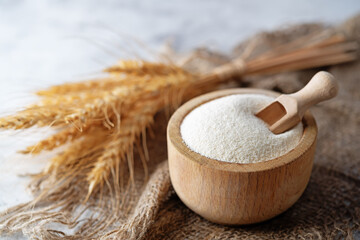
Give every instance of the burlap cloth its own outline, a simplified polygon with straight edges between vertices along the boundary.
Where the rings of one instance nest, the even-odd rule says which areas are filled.
[[[339,95],[333,100],[320,104],[312,109],[317,122],[319,131],[313,171],[308,186],[303,195],[296,204],[283,214],[263,223],[252,225],[235,227],[223,226],[209,222],[193,212],[182,203],[172,188],[168,171],[166,147],[166,118],[160,113],[156,118],[156,123],[153,130],[156,134],[155,138],[149,140],[149,148],[151,155],[151,160],[149,164],[151,175],[149,180],[139,193],[140,197],[130,217],[122,227],[124,238],[145,239],[322,239],[360,239],[360,140],[359,136],[360,116],[360,61],[324,69],[330,72],[338,79],[340,88]],[[320,30],[327,27],[316,24],[306,24],[271,33],[263,33],[258,35],[235,48],[233,56],[225,56],[202,49],[198,50],[196,54],[204,55],[207,62],[198,59],[189,65],[194,66],[198,65],[209,67],[220,64],[229,58],[237,56],[247,43],[254,40],[261,41],[262,51],[298,36],[311,32]],[[314,70],[280,74],[275,76],[246,78],[239,81],[239,86],[265,88],[283,92],[293,92],[303,87],[313,74],[320,69]],[[360,23],[360,17],[355,17],[339,27],[330,29],[334,31],[340,31],[359,39]],[[138,166],[136,175],[141,178],[143,172],[141,166]]]

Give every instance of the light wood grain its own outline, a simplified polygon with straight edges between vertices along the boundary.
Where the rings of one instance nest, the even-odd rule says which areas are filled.
[[[268,124],[269,129],[276,134],[282,133],[296,126],[302,119],[306,111],[312,106],[320,102],[327,100],[336,96],[338,91],[338,85],[334,77],[329,72],[321,71],[314,75],[313,77],[305,87],[296,93],[290,94],[283,94],[277,98],[270,104],[259,111],[256,116]]]
[[[275,97],[279,94],[269,91],[256,89],[229,89],[215,92],[200,96],[186,103],[175,112],[169,122],[167,132],[169,166],[171,180],[174,188],[179,197],[190,209],[209,220],[217,223],[235,225],[257,223],[271,218],[281,213],[293,205],[298,199],[306,188],[311,173],[316,142],[317,129],[315,121],[310,112],[306,112],[303,120],[304,128],[303,136],[297,147],[281,157],[265,162],[246,164],[231,163],[223,162],[208,158],[192,151],[183,142],[180,132],[180,125],[185,116],[195,108],[204,103],[220,97],[235,94],[259,93]]]

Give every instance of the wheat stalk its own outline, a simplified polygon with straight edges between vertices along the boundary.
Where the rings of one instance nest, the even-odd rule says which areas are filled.
[[[317,38],[313,36],[306,38],[301,41],[295,41],[250,60],[240,58],[216,69],[209,74],[199,75],[191,74],[180,67],[172,64],[154,63],[143,61],[120,61],[115,65],[104,70],[109,77],[76,83],[68,83],[52,87],[46,90],[39,91],[40,101],[13,116],[8,116],[0,119],[0,128],[7,129],[23,129],[35,126],[52,126],[58,129],[57,133],[33,146],[26,148],[23,153],[37,154],[45,150],[52,150],[67,143],[71,143],[63,152],[51,159],[47,167],[39,177],[54,175],[56,179],[72,178],[77,177],[88,183],[88,196],[95,191],[100,190],[109,179],[110,174],[120,179],[119,167],[127,165],[130,172],[130,179],[134,179],[133,173],[134,161],[133,152],[134,146],[138,148],[141,159],[145,168],[148,157],[145,138],[146,129],[152,124],[154,115],[162,109],[176,108],[182,100],[216,88],[220,84],[236,77],[257,74],[264,74],[309,68],[335,64],[357,59],[355,52],[358,47],[356,43],[347,41],[343,36],[334,36]]]

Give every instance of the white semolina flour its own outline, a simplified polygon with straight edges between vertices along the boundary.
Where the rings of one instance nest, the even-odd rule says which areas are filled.
[[[281,134],[276,135],[271,132],[263,121],[257,118],[254,114],[273,100],[274,98],[262,95],[254,94],[238,94],[220,98],[206,103],[198,107],[189,113],[184,119],[181,125],[181,134],[184,142],[190,149],[204,156],[221,161],[239,163],[252,163],[270,160],[285,154],[294,148],[299,142],[302,136],[303,130],[302,122],[290,130]]]

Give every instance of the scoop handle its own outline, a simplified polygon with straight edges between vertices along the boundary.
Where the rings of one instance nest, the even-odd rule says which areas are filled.
[[[297,100],[298,108],[298,114],[302,117],[306,110],[312,106],[318,103],[332,98],[336,96],[338,92],[338,86],[337,82],[332,74],[324,71],[320,71],[314,75],[307,85],[299,91],[295,93],[289,95]]]

